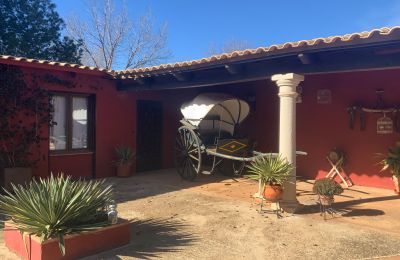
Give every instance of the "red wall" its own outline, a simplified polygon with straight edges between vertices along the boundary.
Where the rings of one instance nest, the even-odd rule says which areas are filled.
[[[94,155],[90,153],[70,155],[56,154],[49,156],[48,141],[44,141],[41,145],[41,154],[44,155],[33,173],[38,176],[47,176],[49,172],[57,173],[61,172],[76,177],[80,176],[85,177],[91,177],[93,170],[93,155],[95,158],[95,167],[96,177],[100,178],[115,175],[115,169],[112,163],[114,155],[114,147],[119,144],[123,144],[134,145],[134,123],[135,119],[134,114],[135,102],[126,95],[116,90],[115,82],[97,75],[90,75],[30,68],[22,68],[28,83],[35,77],[39,85],[45,89],[52,91],[93,94],[96,100],[96,129],[95,144],[96,148]],[[70,87],[57,83],[49,83],[43,79],[45,74],[49,74],[54,76],[61,80],[65,80],[74,82],[74,86]],[[48,135],[48,127],[44,127],[43,131],[45,135]]]
[[[400,80],[400,70],[357,72],[317,75],[307,75],[301,84],[303,88],[302,103],[297,105],[297,150],[307,151],[308,156],[298,157],[298,174],[311,179],[322,176],[331,168],[325,158],[330,149],[337,147],[345,151],[347,158],[346,170],[355,184],[387,188],[393,188],[389,173],[379,173],[377,153],[386,153],[388,147],[393,145],[399,138],[399,133],[380,135],[376,134],[376,119],[383,115],[367,114],[366,131],[359,131],[359,118],[356,118],[355,130],[350,130],[347,107],[355,103],[373,107],[376,102],[376,89],[381,88],[385,90],[384,98],[387,104],[400,104],[400,89],[397,84]],[[172,146],[181,116],[179,109],[182,103],[191,99],[201,92],[225,92],[241,97],[256,97],[251,114],[242,126],[242,131],[257,142],[257,150],[265,152],[276,152],[278,145],[279,100],[277,96],[277,87],[269,80],[203,88],[157,91],[117,92],[114,81],[96,75],[72,74],[68,72],[39,70],[24,68],[28,81],[31,74],[41,75],[49,73],[61,79],[76,81],[76,86],[70,90],[61,85],[41,82],[42,86],[49,90],[80,93],[88,93],[96,95],[96,144],[95,159],[96,177],[104,177],[116,175],[112,164],[114,147],[119,144],[128,144],[136,148],[136,99],[160,100],[163,105],[163,140],[161,145],[163,150],[163,167],[172,167]],[[73,176],[88,176],[92,169],[90,163],[92,159],[90,155],[66,155],[43,157],[36,170],[36,175],[45,176],[51,171],[56,172],[62,171]],[[332,93],[332,104],[317,104],[317,89],[330,89]],[[44,142],[41,149],[43,154],[48,155],[48,143]],[[44,129],[47,135],[48,129]]]
[[[337,73],[318,75],[307,75],[301,84],[303,88],[302,103],[297,104],[297,149],[308,153],[308,156],[298,156],[297,174],[311,179],[323,177],[331,168],[325,157],[331,149],[336,147],[342,149],[346,154],[347,159],[345,170],[355,184],[392,189],[393,185],[389,172],[381,173],[377,164],[379,160],[378,153],[386,153],[388,147],[393,146],[400,136],[397,132],[390,134],[382,135],[376,134],[376,119],[384,115],[372,114],[366,114],[366,130],[360,131],[359,118],[357,116],[354,130],[350,129],[347,107],[356,103],[373,108],[376,103],[376,95],[375,90],[381,88],[385,90],[384,99],[388,105],[400,104],[400,70],[386,70],[380,71]],[[258,144],[256,149],[265,152],[274,152],[278,151],[279,100],[277,96],[277,87],[269,80],[262,81],[187,90],[177,90],[141,93],[145,98],[163,100],[165,121],[164,137],[167,141],[173,138],[181,117],[179,110],[180,105],[201,92],[223,92],[242,97],[256,96],[255,108],[242,126],[242,131]],[[330,89],[332,94],[332,104],[317,104],[317,93],[318,89]],[[171,142],[164,142],[164,167],[172,167],[171,148]]]
[[[303,85],[304,92],[302,104],[298,104],[297,131],[298,148],[310,154],[303,158],[299,158],[299,174],[312,178],[323,176],[331,168],[325,158],[330,148],[339,147],[346,153],[347,161],[345,169],[355,184],[387,188],[393,187],[389,172],[381,173],[377,163],[380,159],[376,153],[386,153],[388,147],[393,146],[400,136],[398,132],[383,135],[376,133],[376,121],[383,114],[366,114],[366,129],[361,132],[359,118],[356,117],[354,131],[349,128],[349,118],[346,108],[355,103],[370,107],[376,106],[377,97],[375,90],[382,88],[384,92],[384,100],[387,105],[400,105],[400,70],[388,70],[384,71],[375,71],[306,76]],[[317,104],[317,89],[330,89],[332,94],[332,104]]]

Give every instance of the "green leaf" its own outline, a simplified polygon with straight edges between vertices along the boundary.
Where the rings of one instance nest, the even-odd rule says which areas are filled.
[[[18,185],[14,187],[13,193],[6,191],[5,194],[0,194],[0,213],[2,213],[12,220],[21,232],[38,236],[45,240],[53,238],[60,238],[60,250],[65,251],[62,247],[63,237],[68,234],[90,231],[108,225],[107,217],[106,206],[112,197],[112,186],[105,184],[104,180],[100,181],[96,180],[87,181],[81,180],[73,180],[69,177],[61,174],[57,178],[51,174],[50,178],[35,180],[25,186]]]
[[[287,180],[294,168],[290,163],[280,155],[277,156],[269,155],[267,156],[262,156],[258,157],[252,162],[247,166],[249,175],[248,173],[247,177],[254,180],[261,180],[261,182],[265,184],[276,185],[281,185]]]
[[[64,255],[65,257],[65,245],[64,236],[61,234],[60,233],[58,237],[59,239],[59,247],[63,257]]]

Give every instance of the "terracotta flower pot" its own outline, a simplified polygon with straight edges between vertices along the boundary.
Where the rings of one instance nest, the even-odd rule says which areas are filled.
[[[269,201],[270,202],[275,202],[279,201],[282,197],[283,193],[283,189],[282,186],[278,185],[268,185],[266,184],[264,188],[263,196],[265,200]]]
[[[334,197],[323,196],[321,195],[319,199],[320,199],[321,204],[325,206],[330,206],[334,201]]]
[[[128,163],[122,164],[119,164],[117,167],[117,176],[120,177],[129,177],[131,176],[132,162]]]
[[[396,194],[400,195],[400,187],[399,178],[397,176],[393,175],[392,177],[393,181],[395,187],[394,190]]]

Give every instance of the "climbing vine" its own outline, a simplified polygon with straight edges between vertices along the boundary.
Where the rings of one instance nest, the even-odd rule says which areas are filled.
[[[43,127],[51,122],[51,111],[50,94],[39,86],[34,78],[29,85],[25,82],[25,74],[17,67],[4,64],[0,66],[0,167],[22,167],[35,165],[40,159],[41,154],[39,149],[35,149],[35,154],[31,152],[32,146],[39,148],[41,141],[48,139],[42,133]]]
[[[63,86],[68,89],[76,88],[76,83],[73,82],[73,81],[61,79],[51,74],[45,74],[43,77],[44,82],[51,83]]]

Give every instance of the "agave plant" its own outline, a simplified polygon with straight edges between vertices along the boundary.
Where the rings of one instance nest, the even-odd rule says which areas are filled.
[[[268,155],[266,156],[262,156],[258,157],[252,162],[247,166],[249,175],[247,177],[254,180],[261,180],[262,184],[273,185],[282,185],[288,178],[294,167],[285,159],[280,155],[276,156],[272,155]]]
[[[115,154],[117,158],[118,159],[114,162],[118,165],[122,165],[127,163],[132,162],[133,159],[135,155],[135,153],[132,148],[126,145],[120,145],[116,147],[115,148]]]
[[[75,181],[61,174],[60,176],[56,177],[52,175],[46,179],[34,180],[25,186],[19,185],[17,186],[13,185],[13,192],[5,190],[5,194],[0,196],[0,212],[7,216],[23,234],[35,235],[44,240],[55,238],[59,238],[59,246],[62,254],[65,255],[64,235],[98,229],[109,224],[107,218],[106,206],[111,201],[112,189],[111,185],[104,185],[104,181],[98,181],[92,180],[88,181],[80,180]]]
[[[381,172],[385,170],[390,169],[394,176],[400,178],[400,142],[397,142],[395,147],[390,148],[388,149],[388,153],[385,157],[380,163],[382,166]]]

